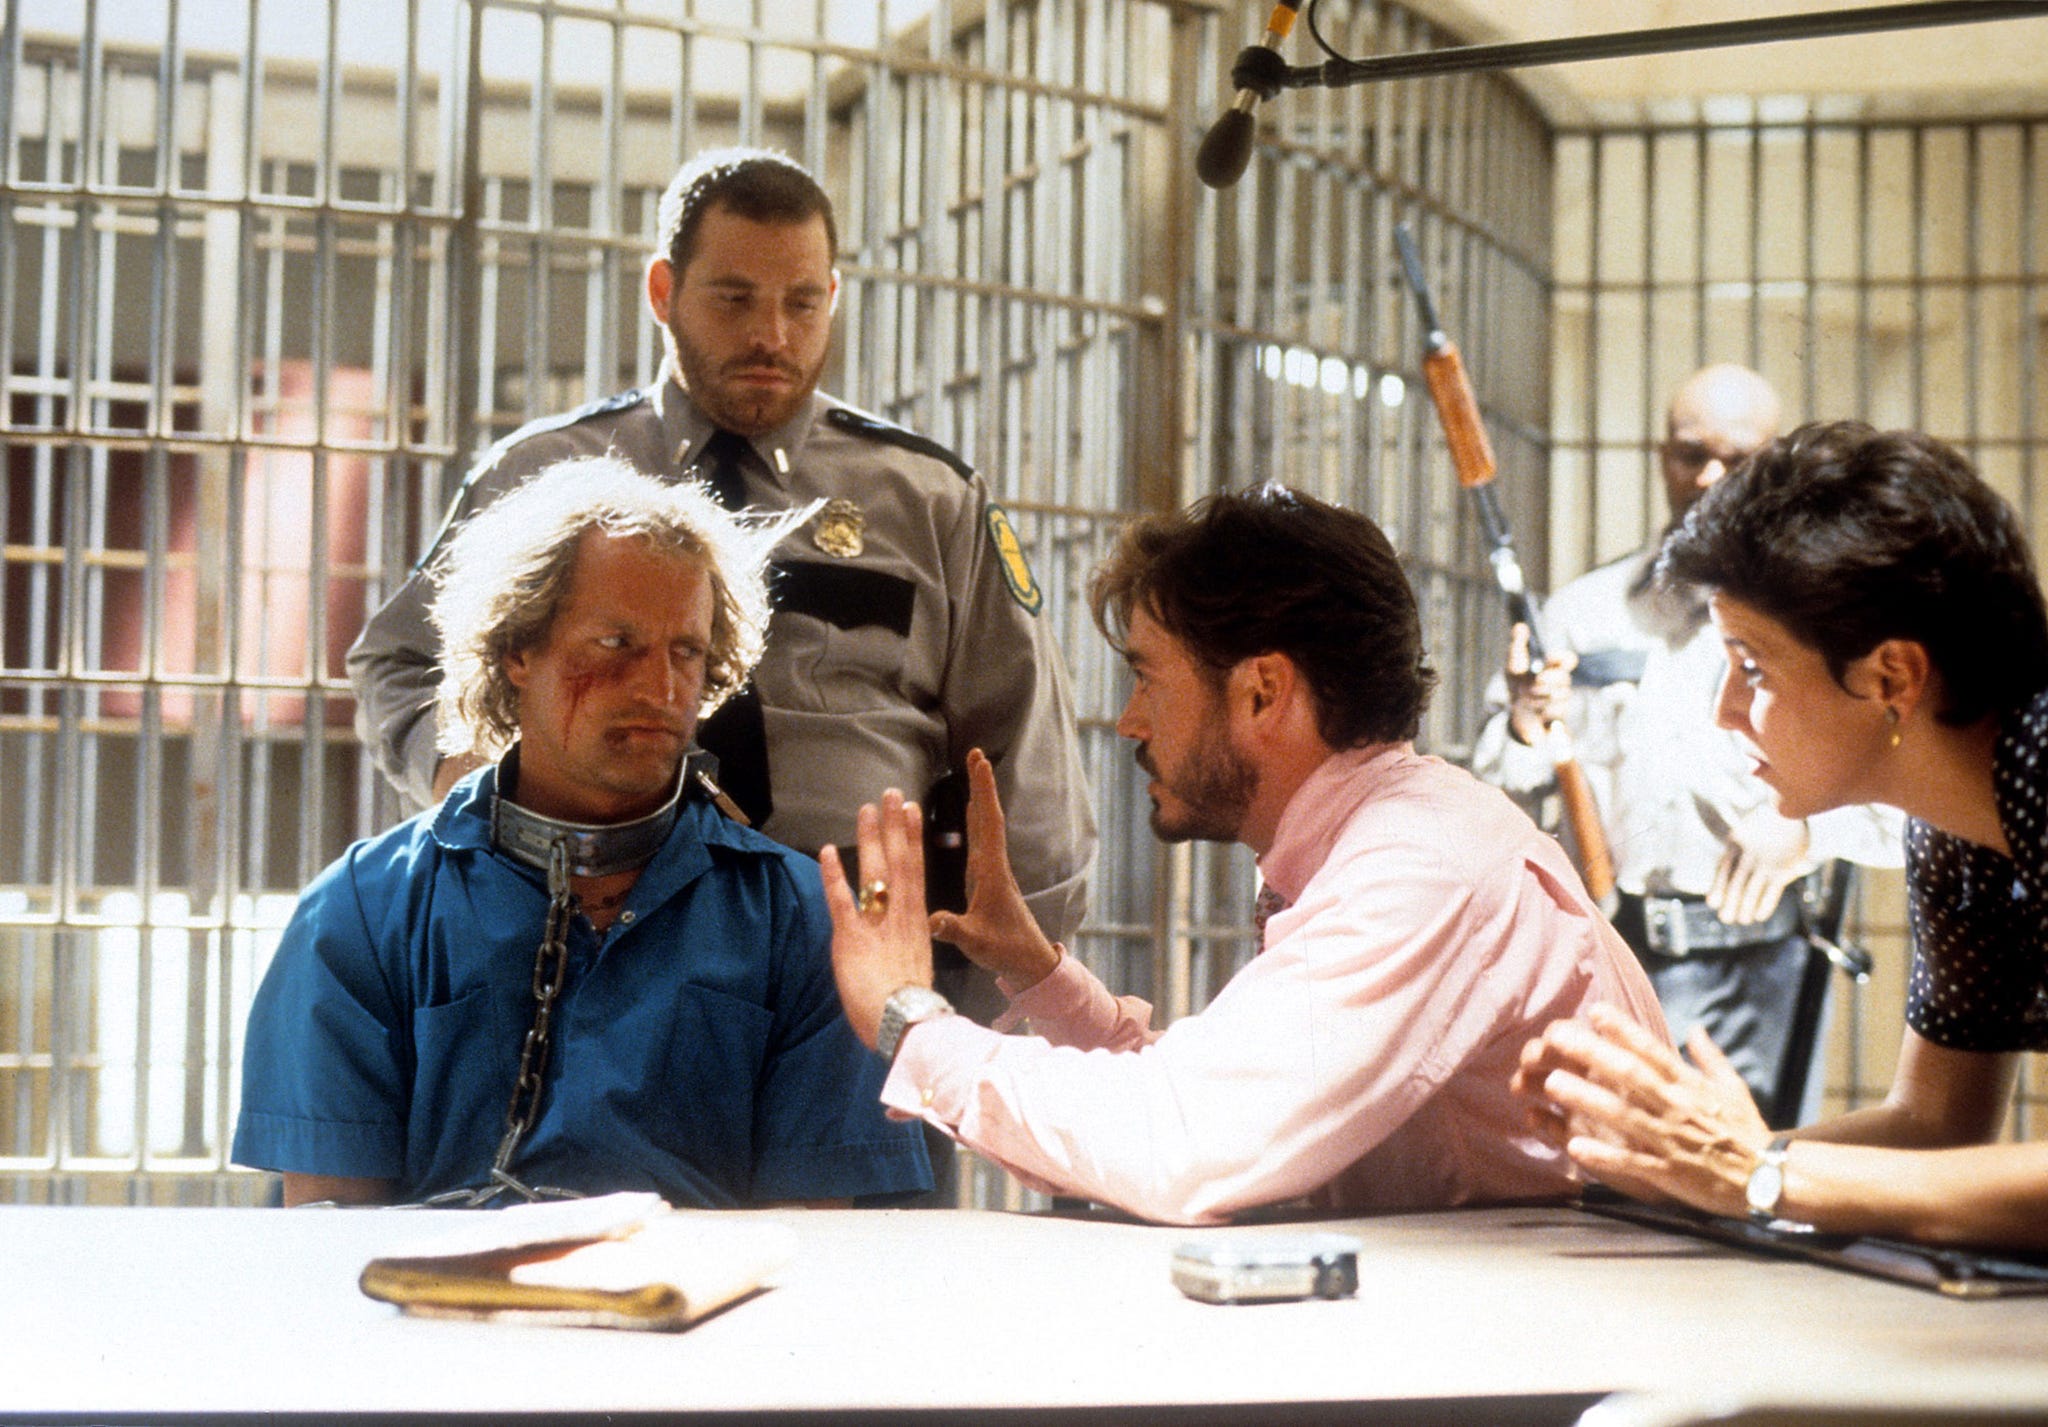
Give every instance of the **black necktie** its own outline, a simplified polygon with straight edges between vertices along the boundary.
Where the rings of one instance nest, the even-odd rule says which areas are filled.
[[[744,463],[749,444],[743,437],[722,429],[715,429],[700,452],[694,471],[708,486],[719,503],[729,510],[740,510],[747,504]]]
[[[719,760],[718,782],[756,828],[763,826],[773,809],[763,713],[755,686],[751,683],[728,699],[711,717],[698,724],[697,744]],[[722,506],[735,511],[746,506],[743,462],[748,443],[742,437],[722,429],[714,431],[701,454],[695,471]]]

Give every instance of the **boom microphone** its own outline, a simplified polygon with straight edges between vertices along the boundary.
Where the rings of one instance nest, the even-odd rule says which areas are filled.
[[[1237,98],[1211,128],[1198,148],[1194,167],[1205,185],[1218,190],[1236,183],[1248,165],[1255,137],[1254,109],[1286,88],[1333,88],[1470,71],[1485,71],[1883,31],[2024,18],[2048,13],[2048,0],[1920,0],[1916,3],[1868,4],[1856,8],[1555,39],[1458,46],[1353,59],[1333,57],[1319,66],[1289,66],[1276,51],[1290,31],[1303,0],[1277,0],[1261,44],[1241,50],[1230,74]]]
[[[1287,68],[1277,52],[1295,22],[1301,0],[1277,0],[1261,43],[1243,50],[1233,68],[1232,79],[1240,85],[1234,102],[1211,127],[1198,149],[1195,161],[1196,174],[1205,185],[1217,190],[1236,184],[1249,164],[1255,132],[1254,111],[1261,98],[1271,97],[1280,87],[1278,75]]]

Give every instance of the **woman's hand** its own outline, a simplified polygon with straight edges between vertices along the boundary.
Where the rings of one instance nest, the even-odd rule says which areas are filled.
[[[1676,1199],[1712,1213],[1738,1216],[1746,1212],[1745,1184],[1772,1136],[1740,1076],[1703,1030],[1696,1029],[1687,1042],[1691,1065],[1651,1033],[1609,1006],[1594,1006],[1583,1020],[1558,1021],[1525,1047],[1513,1088],[1532,1101],[1532,1120],[1588,1175],[1634,1196],[1650,1200]]]

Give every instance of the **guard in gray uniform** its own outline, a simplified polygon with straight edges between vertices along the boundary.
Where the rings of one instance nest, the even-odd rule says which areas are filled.
[[[766,834],[802,851],[853,844],[856,809],[892,786],[923,797],[976,746],[992,758],[1009,824],[1011,863],[1033,913],[1049,938],[1070,942],[1082,921],[1095,832],[1064,665],[1040,609],[1042,597],[1005,514],[966,463],[933,442],[818,393],[837,292],[836,237],[828,198],[805,171],[785,157],[757,149],[700,155],[677,174],[661,201],[659,243],[648,270],[648,301],[666,336],[670,357],[654,385],[530,424],[494,446],[468,475],[447,520],[450,528],[535,472],[565,457],[613,452],[653,475],[702,477],[729,503],[781,511],[822,497],[828,504],[776,549],[773,622],[751,702],[725,711],[699,737],[723,761],[722,778]],[[472,764],[436,754],[433,703],[439,651],[426,615],[430,589],[418,570],[367,623],[348,657],[360,734],[385,776],[416,800],[430,803]],[[971,1004],[983,999],[963,978],[954,989]]]

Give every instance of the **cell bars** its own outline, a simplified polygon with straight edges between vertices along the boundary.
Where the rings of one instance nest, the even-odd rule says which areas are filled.
[[[828,388],[966,452],[1013,514],[1071,665],[1105,844],[1080,953],[1115,985],[1178,1013],[1200,1006],[1251,948],[1249,859],[1228,849],[1159,849],[1147,830],[1143,783],[1112,728],[1127,686],[1086,613],[1085,579],[1128,515],[1269,476],[1360,506],[1389,527],[1423,593],[1430,649],[1446,680],[1425,741],[1454,756],[1469,739],[1502,636],[1486,576],[1419,388],[1414,321],[1393,284],[1392,223],[1413,222],[1487,409],[1512,518],[1544,559],[1552,140],[1536,111],[1500,76],[1459,76],[1308,96],[1273,106],[1248,179],[1228,196],[1196,190],[1190,159],[1257,15],[1179,0],[1036,0],[1020,3],[679,0],[668,6],[516,0],[336,0],[328,6],[27,0],[0,22],[0,363],[8,472],[0,551],[0,1184],[17,1200],[246,1201],[266,1186],[227,1165],[245,1008],[300,887],[348,843],[408,813],[358,751],[341,657],[364,617],[423,553],[469,457],[524,420],[653,379],[661,353],[641,289],[656,196],[683,157],[728,141],[778,145],[822,174],[840,212],[844,295]],[[1355,54],[1440,46],[1452,39],[1391,4],[1330,5],[1324,28]],[[1015,1201],[1016,1187],[983,1174],[969,1188],[977,1203]]]

